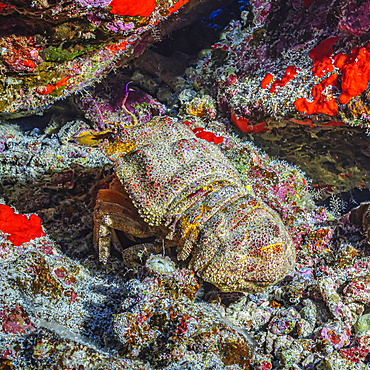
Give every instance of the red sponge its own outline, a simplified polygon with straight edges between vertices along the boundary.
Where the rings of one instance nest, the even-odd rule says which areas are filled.
[[[40,218],[37,215],[33,214],[29,217],[25,215],[21,214],[16,214],[12,208],[6,205],[0,204],[0,230],[5,233],[10,234],[7,238],[16,246],[18,246],[35,238],[47,235],[43,231]]]

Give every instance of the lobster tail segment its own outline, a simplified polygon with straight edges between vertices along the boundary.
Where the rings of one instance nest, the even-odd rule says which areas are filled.
[[[199,249],[191,263],[195,272],[206,281],[210,282],[224,291],[255,292],[262,291],[281,280],[292,270],[295,262],[295,250],[291,237],[287,232],[279,216],[267,205],[259,202],[254,198],[247,196],[226,207],[220,212],[209,220],[202,230],[199,241]]]

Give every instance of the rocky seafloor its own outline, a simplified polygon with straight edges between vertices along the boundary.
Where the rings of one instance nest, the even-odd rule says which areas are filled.
[[[58,102],[37,115],[10,119],[8,107],[0,127],[0,369],[291,369],[370,369],[370,246],[369,123],[369,3],[365,1],[279,1],[234,2],[189,27],[156,44],[129,64],[126,60],[102,81],[69,98]],[[78,145],[74,139],[77,132],[104,129],[107,121],[129,123],[131,118],[121,108],[126,83],[131,82],[126,106],[143,124],[158,116],[182,120],[197,137],[217,146],[238,171],[243,185],[278,213],[293,241],[297,256],[294,269],[280,282],[260,293],[226,293],[197,277],[184,262],[178,261],[174,249],[164,247],[159,256],[136,256],[137,266],[128,269],[117,251],[113,250],[107,264],[101,264],[93,246],[94,208],[99,190],[108,188],[114,174],[114,166],[101,149]],[[124,247],[153,240],[130,238],[122,234],[119,239]],[[95,2],[90,18],[107,5]],[[329,44],[315,54],[312,50],[329,38]],[[13,7],[11,17],[23,6],[15,3],[2,9]],[[76,46],[71,39],[66,50],[73,51]],[[86,54],[79,62],[84,63],[95,54]],[[161,14],[157,12],[149,20],[155,22]],[[116,22],[129,22],[111,15]],[[25,71],[17,71],[19,80]],[[43,2],[38,8],[49,9]],[[71,18],[77,17],[73,7]]]

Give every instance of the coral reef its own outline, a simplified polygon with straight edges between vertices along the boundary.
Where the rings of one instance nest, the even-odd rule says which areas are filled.
[[[258,1],[251,1],[248,15],[244,12],[244,18],[230,23],[219,42],[213,45],[211,52],[199,62],[197,67],[188,73],[195,80],[197,85],[214,95],[226,115],[230,115],[233,122],[243,132],[257,132],[289,121],[316,126],[345,124],[358,125],[369,130],[369,93],[370,71],[369,67],[370,49],[368,33],[370,22],[368,14],[360,14],[360,9],[368,9],[367,1],[354,2],[340,1],[333,3],[329,1],[312,2]]]
[[[83,88],[87,91],[53,106],[53,113],[3,122],[0,127],[0,226],[0,369],[88,369],[235,370],[342,369],[368,370],[370,361],[370,211],[368,189],[361,190],[362,205],[358,199],[332,197],[327,207],[317,204],[328,192],[369,187],[369,141],[364,129],[369,130],[369,54],[369,1],[259,0],[237,2],[242,15],[230,23],[210,50],[201,50],[199,63],[182,73],[196,58],[179,52],[177,37],[141,54],[153,41],[199,16],[198,9],[215,7],[224,1],[154,1],[84,0],[54,3],[13,0],[0,5],[0,15],[4,21],[0,27],[1,111],[11,116],[26,115]],[[128,267],[114,248],[106,265],[101,265],[93,248],[94,206],[104,212],[97,194],[108,192],[115,166],[99,149],[75,144],[76,133],[86,132],[85,144],[100,138],[97,132],[109,133],[110,122],[120,122],[119,130],[133,122],[133,115],[148,137],[162,123],[164,132],[173,130],[174,121],[201,147],[221,154],[234,169],[244,190],[278,215],[291,239],[296,257],[295,267],[284,279],[259,293],[226,293],[201,279],[189,267],[189,260],[179,261],[178,252],[190,250],[174,240],[166,242],[159,228],[148,240],[117,231],[115,241],[135,252],[133,267]],[[188,42],[208,47],[203,33],[186,30]],[[163,255],[152,255],[141,250],[150,243],[158,244]],[[265,277],[275,274],[267,252]],[[184,222],[183,233],[192,236],[193,224]],[[172,157],[164,171],[179,167]],[[131,93],[125,96],[124,86],[131,80]],[[125,70],[118,68],[140,54]],[[117,70],[95,85],[111,68]],[[9,35],[10,23],[20,31]],[[215,267],[223,269],[222,257]],[[213,166],[203,159],[200,166]],[[177,191],[171,184],[166,193]],[[204,22],[214,22],[214,14]],[[136,175],[144,173],[138,166]],[[124,99],[126,110],[120,109]]]

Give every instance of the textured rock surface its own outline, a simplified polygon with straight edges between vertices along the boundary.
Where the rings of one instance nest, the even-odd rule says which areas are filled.
[[[96,82],[120,63],[127,64],[128,60],[142,53],[146,47],[169,33],[177,27],[183,27],[206,11],[222,4],[222,0],[214,2],[209,1],[205,3],[192,0],[144,1],[126,1],[114,0],[110,1],[78,0],[70,2],[60,1],[50,3],[46,1],[32,2],[21,1],[8,1],[2,4],[0,14],[1,23],[0,30],[0,68],[1,72],[0,97],[0,112],[14,116],[18,114],[27,114],[48,106],[57,99],[64,97]],[[180,10],[178,15],[172,15]]]
[[[162,58],[152,50],[122,73],[113,74],[90,93],[96,98],[105,119],[126,122],[130,121],[120,109],[126,83],[134,79],[135,85],[126,106],[144,122],[154,116],[174,113],[187,123],[197,137],[216,144],[237,168],[244,183],[279,214],[293,238],[297,254],[296,268],[286,279],[263,293],[247,295],[225,294],[204,283],[194,299],[196,281],[190,271],[174,267],[167,258],[159,262],[154,258],[147,263],[145,257],[136,259],[143,265],[136,271],[128,271],[114,252],[106,269],[99,266],[92,246],[93,210],[96,191],[110,182],[111,166],[98,151],[75,146],[70,140],[77,129],[105,126],[92,101],[82,98],[79,104],[92,122],[86,124],[70,105],[54,114],[23,119],[0,127],[0,196],[22,213],[38,213],[47,235],[16,246],[2,232],[0,240],[0,369],[47,369],[51,367],[105,369],[238,370],[249,366],[248,338],[252,336],[256,343],[251,368],[260,370],[309,368],[367,370],[369,366],[370,333],[369,328],[370,288],[369,205],[365,203],[337,221],[344,207],[341,199],[332,199],[330,212],[314,205],[319,193],[309,186],[318,183],[328,188],[334,185],[341,189],[368,185],[368,142],[361,127],[336,126],[339,120],[367,126],[368,89],[345,103],[341,76],[345,74],[337,65],[332,72],[327,60],[321,62],[327,69],[322,77],[312,75],[314,60],[309,54],[321,41],[339,36],[332,48],[332,55],[349,54],[354,46],[362,47],[368,43],[368,1],[285,1],[251,1],[254,12],[242,17],[255,25],[251,33],[232,22],[227,32],[234,40],[223,40],[200,65],[198,78],[191,68],[188,74],[191,78],[179,77],[177,68],[162,68],[174,58]],[[310,115],[296,112],[294,102],[300,98],[310,99],[313,86],[337,73],[338,90],[321,92],[328,100],[336,100],[340,117],[317,112]],[[235,109],[234,121],[247,131],[245,138],[254,139],[254,144],[241,140],[229,126],[231,109]],[[292,162],[296,151],[300,169],[260,151],[260,147]],[[302,81],[301,69],[296,76],[292,67],[283,78],[293,59],[296,67],[305,64],[307,74]],[[7,84],[16,76],[33,76],[30,71],[5,75]],[[46,97],[48,105],[62,86],[55,87]],[[243,66],[254,66],[256,55],[260,70],[242,70]],[[168,108],[140,90],[136,86],[169,104]],[[150,28],[141,36],[156,37]],[[279,52],[283,50],[298,51],[298,56]],[[165,252],[175,261],[174,250]],[[243,49],[246,34],[252,37]],[[256,93],[245,97],[251,86]],[[2,5],[5,18],[10,8]],[[266,99],[255,105],[262,94]],[[98,9],[100,2],[88,9]],[[8,220],[0,217],[1,226]],[[256,54],[243,52],[254,49]],[[284,107],[280,101],[292,104]],[[255,133],[267,127],[273,129]],[[257,58],[262,49],[263,59]],[[191,89],[193,78],[198,80]]]
[[[199,286],[193,273],[187,270],[178,270],[170,260],[158,257],[148,260],[147,271],[141,278],[128,281],[117,274],[98,272],[91,263],[90,269],[62,255],[56,245],[41,230],[17,246],[9,240],[17,231],[22,232],[24,223],[12,222],[13,228],[9,236],[0,231],[0,264],[1,268],[0,307],[0,345],[1,365],[9,365],[11,369],[49,369],[56,366],[66,370],[82,366],[92,369],[140,369],[163,368],[179,360],[192,362],[195,356],[197,362],[208,363],[215,368],[248,369],[252,353],[252,344],[247,337],[230,326],[207,304],[195,304],[194,299]],[[8,206],[0,205],[0,215],[8,210]],[[32,214],[29,219],[38,217]],[[168,269],[162,269],[167,263]],[[1,228],[5,228],[2,221]]]

